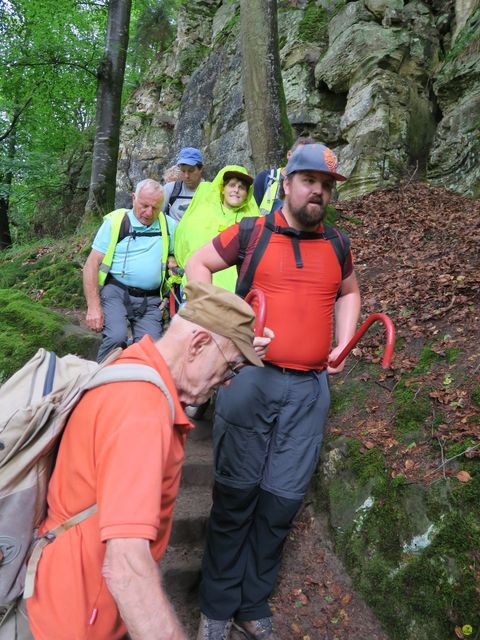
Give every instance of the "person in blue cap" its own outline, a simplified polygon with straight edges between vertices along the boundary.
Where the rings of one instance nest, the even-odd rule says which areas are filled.
[[[203,166],[203,157],[201,153],[198,149],[191,147],[185,147],[180,152],[177,160],[177,164],[181,173],[181,179],[171,182],[166,183],[164,187],[164,195],[165,197],[162,211],[178,222],[179,222],[189,205],[194,195],[196,189],[202,180]]]

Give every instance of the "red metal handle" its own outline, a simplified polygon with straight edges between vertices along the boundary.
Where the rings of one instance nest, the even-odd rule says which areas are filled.
[[[266,307],[265,296],[262,290],[255,289],[251,289],[245,298],[245,301],[251,305],[255,312],[256,316],[255,324],[254,328],[255,336],[263,336],[265,326],[266,312]]]
[[[368,318],[360,327],[346,346],[333,362],[329,363],[329,367],[336,368],[341,363],[352,349],[357,343],[372,324],[377,321],[381,321],[384,325],[386,330],[386,345],[381,366],[385,369],[389,368],[393,355],[395,340],[395,331],[393,323],[388,315],[381,313],[375,313]]]

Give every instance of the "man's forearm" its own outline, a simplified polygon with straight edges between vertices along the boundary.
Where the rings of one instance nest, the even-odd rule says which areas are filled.
[[[134,640],[187,640],[186,636],[164,591],[162,586],[158,569],[150,553],[148,541],[134,541],[112,540],[107,543],[107,553],[104,564],[103,573],[109,589],[116,602],[121,616],[127,627],[130,637]],[[126,549],[129,542],[137,542],[140,544]]]
[[[114,589],[114,596],[122,618],[125,623],[132,640],[186,640],[186,636],[171,605],[166,596],[161,584],[160,576],[156,565],[154,569],[155,574],[150,577],[134,575],[129,581]]]
[[[360,312],[361,299],[359,292],[352,292],[344,295],[339,298],[335,306],[335,335],[337,345],[345,346],[351,339],[355,332]]]
[[[88,308],[100,306],[100,300],[98,280],[98,267],[91,262],[87,262],[84,267],[83,272],[83,289]]]

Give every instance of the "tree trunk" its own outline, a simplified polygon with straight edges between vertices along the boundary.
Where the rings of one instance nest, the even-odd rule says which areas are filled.
[[[116,178],[121,116],[121,100],[128,43],[131,6],[131,0],[109,0],[107,33],[104,57],[98,69],[96,119],[96,128],[89,194],[85,214],[103,215],[114,208]]]
[[[9,248],[12,244],[9,222],[9,214],[10,194],[13,177],[13,171],[9,168],[3,176],[0,176],[0,182],[2,182],[4,186],[4,190],[2,195],[0,195],[0,251]],[[7,155],[9,162],[9,166],[11,167],[15,157],[16,147],[16,131],[15,128],[10,132],[8,139],[8,148]]]
[[[249,135],[255,169],[258,171],[270,167],[279,166],[292,142],[292,131],[288,120],[282,80],[278,45],[277,4],[276,0],[241,0],[241,34],[244,96]]]

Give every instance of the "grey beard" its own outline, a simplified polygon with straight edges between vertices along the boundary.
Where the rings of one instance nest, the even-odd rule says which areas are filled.
[[[308,211],[306,206],[293,210],[290,207],[290,212],[291,214],[301,226],[314,229],[321,223],[325,216],[325,206],[321,205],[321,209],[318,213],[314,214]]]

